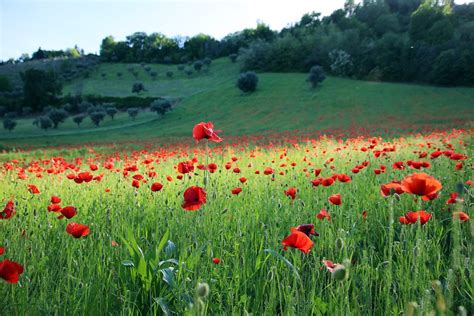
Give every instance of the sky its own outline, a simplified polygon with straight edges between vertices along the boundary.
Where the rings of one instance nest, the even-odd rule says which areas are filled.
[[[344,0],[0,0],[0,60],[20,57],[22,53],[31,54],[39,48],[56,50],[70,48],[76,45],[89,53],[98,53],[101,40],[110,34],[117,40],[124,40],[126,36],[138,31],[143,31],[147,33],[159,32],[171,37],[179,35],[188,36],[204,33],[219,39],[227,34],[256,26],[258,21],[266,23],[274,30],[279,30],[291,23],[297,22],[304,13],[315,11],[326,15],[343,6]],[[460,0],[455,3],[473,2]]]

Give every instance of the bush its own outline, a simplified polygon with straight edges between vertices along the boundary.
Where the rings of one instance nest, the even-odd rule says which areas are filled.
[[[74,123],[77,124],[78,127],[80,127],[80,125],[83,121],[86,116],[87,115],[82,114],[75,116],[73,119]]]
[[[351,75],[353,67],[353,64],[351,56],[345,51],[343,50],[333,50],[329,53],[329,57],[331,64],[331,70],[334,74],[342,76],[347,76]]]
[[[137,93],[138,95],[141,91],[145,91],[145,87],[144,87],[143,83],[134,83],[132,87],[132,93]]]
[[[201,61],[196,61],[194,64],[194,69],[198,72],[200,72],[203,66],[203,62]]]
[[[232,54],[230,54],[229,57],[232,63],[235,63],[237,60],[238,55],[234,53]]]
[[[311,86],[314,88],[316,88],[321,82],[325,80],[325,75],[323,70],[321,66],[316,65],[311,68],[309,74],[307,81],[310,82]]]
[[[53,128],[56,130],[59,124],[60,123],[64,122],[64,120],[68,117],[68,113],[63,109],[52,109],[52,110],[48,112],[48,115],[51,120],[53,123]]]
[[[89,108],[90,108],[94,105],[92,103],[85,101],[81,102],[78,106],[79,112],[82,113],[87,113]]]
[[[150,71],[150,75],[154,81],[157,77],[158,75],[158,73],[156,71],[152,71],[151,73]]]
[[[246,93],[248,92],[252,92],[256,90],[258,82],[258,78],[255,72],[248,72],[244,73],[241,73],[239,78],[238,79],[237,83],[237,87],[242,91]]]
[[[186,68],[185,67],[184,65],[180,65],[176,68],[180,71],[182,71]]]
[[[37,119],[39,121],[37,121],[40,128],[45,130],[45,131],[53,126],[53,122],[50,118],[49,116],[42,116]]]
[[[171,79],[173,76],[173,72],[171,71],[167,71],[169,72],[166,72],[167,77]]]
[[[211,65],[212,61],[212,59],[208,57],[207,57],[205,58],[204,58],[202,62],[204,62],[202,63],[208,67]]]
[[[164,116],[165,113],[171,109],[171,102],[168,100],[155,100],[150,106],[150,110],[153,112],[157,112],[158,115]]]
[[[101,122],[103,121],[106,115],[107,114],[103,111],[96,111],[98,112],[93,112],[89,114],[90,117],[92,122],[93,122],[96,127],[98,127],[100,123]]]
[[[137,116],[139,111],[138,108],[129,108],[127,111],[128,114],[132,119],[134,121],[136,117]]]
[[[16,127],[17,123],[17,122],[10,119],[5,119],[3,122],[4,129],[8,130],[10,132]]]
[[[114,117],[118,112],[117,108],[116,108],[112,106],[106,108],[106,112],[112,119],[113,121],[114,119]]]

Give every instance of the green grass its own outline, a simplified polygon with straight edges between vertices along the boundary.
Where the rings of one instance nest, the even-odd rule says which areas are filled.
[[[176,164],[196,156],[198,163],[206,163],[205,144],[186,146],[179,144],[166,148],[152,147],[133,152],[116,152],[97,146],[67,150],[43,150],[3,155],[13,162],[14,170],[1,169],[0,183],[2,204],[11,198],[16,202],[17,213],[9,220],[0,220],[0,245],[7,250],[0,260],[8,258],[25,266],[19,284],[7,284],[0,279],[1,312],[7,315],[27,315],[61,314],[76,315],[118,314],[129,315],[162,314],[165,309],[181,315],[351,315],[401,315],[413,301],[418,307],[416,313],[424,316],[436,311],[438,315],[455,314],[461,305],[472,315],[472,221],[460,223],[453,220],[449,209],[463,209],[472,216],[473,188],[463,187],[463,202],[449,206],[444,203],[459,185],[472,177],[468,159],[460,172],[453,169],[456,162],[443,156],[430,161],[431,167],[425,171],[441,181],[443,188],[437,199],[426,203],[406,193],[398,197],[382,198],[379,186],[417,171],[412,169],[396,170],[391,167],[395,161],[420,160],[418,151],[445,150],[447,138],[457,153],[472,154],[459,141],[470,144],[472,132],[379,140],[374,150],[395,146],[396,150],[376,159],[371,152],[355,150],[373,144],[366,139],[352,139],[342,143],[334,139],[303,142],[293,147],[291,139],[280,146],[269,145],[257,148],[244,142],[236,143],[224,141],[220,146],[211,145],[211,162],[218,164],[218,170],[204,186],[204,172],[199,169],[178,181]],[[283,251],[281,242],[291,228],[303,223],[313,223],[320,237],[313,237],[314,245],[310,253],[304,254],[293,248]],[[199,210],[192,212],[181,209],[184,189],[192,185],[203,186],[207,192],[207,201]],[[348,183],[337,182],[331,187],[312,187],[313,168],[323,168],[321,176],[328,177],[335,173],[348,173],[353,179]],[[61,206],[74,205],[79,214],[71,220],[57,220],[57,214],[46,211],[52,194],[62,198]],[[401,225],[397,218],[407,212],[422,209],[434,215],[426,225]],[[102,180],[79,184],[67,179],[66,174],[89,170],[89,163],[96,163],[100,167],[93,175],[103,174]],[[350,262],[348,280],[336,281],[320,262],[329,259],[337,263]],[[64,231],[68,221],[90,225],[90,236],[76,240]],[[201,281],[210,284],[210,295],[202,300],[194,290]],[[327,197],[335,193],[342,193],[342,206],[328,204]],[[332,221],[317,220],[315,216],[322,207],[328,209]],[[351,167],[369,160],[369,166],[356,174],[351,174]],[[132,177],[141,173],[145,178],[138,189],[132,187]],[[298,188],[294,202],[282,192],[290,187]],[[34,196],[27,191],[27,184],[36,184],[42,193]],[[150,186],[154,181],[165,184],[161,192],[151,192]],[[265,176],[262,171],[267,165],[275,168],[275,176]],[[442,283],[441,293],[436,294],[432,287],[434,279]],[[124,175],[125,167],[136,163],[138,171]],[[387,172],[377,176],[373,171],[382,164],[387,166]],[[28,180],[19,180],[18,171],[24,167]],[[237,159],[228,171],[224,166],[234,155]],[[243,191],[238,197],[230,193],[234,187],[241,187]],[[111,171],[103,168],[106,161],[115,163]],[[218,266],[211,261],[214,256],[222,260]],[[362,211],[368,211],[367,220],[362,219]],[[241,176],[248,178],[244,185],[239,180]],[[235,167],[241,168],[240,174],[232,172]],[[149,176],[149,171],[156,171],[156,177]],[[173,177],[172,183],[166,180],[167,175]],[[118,247],[112,247],[112,241],[118,242]]]
[[[63,94],[75,94],[79,92],[84,95],[102,95],[119,97],[123,97],[132,95],[132,87],[134,83],[139,82],[143,83],[147,91],[139,93],[143,96],[172,98],[180,98],[187,97],[205,91],[211,90],[230,82],[234,83],[236,79],[235,77],[238,72],[238,64],[233,64],[224,59],[218,59],[213,62],[206,72],[207,66],[199,73],[192,69],[193,74],[190,76],[179,70],[176,65],[148,64],[147,66],[151,68],[151,72],[156,71],[158,74],[155,80],[146,72],[144,67],[139,64],[115,64],[109,63],[101,64],[97,71],[93,72],[88,79],[81,78],[76,79],[64,87]],[[128,68],[133,68],[138,74],[138,78],[135,78]],[[165,75],[169,71],[173,72],[173,77],[169,78]],[[122,73],[122,77],[117,76],[118,72]],[[104,79],[101,74],[107,74]],[[186,69],[192,67],[187,65]]]
[[[269,73],[259,74],[259,86],[256,92],[248,95],[242,94],[235,86],[238,70],[237,65],[223,59],[214,61],[208,73],[189,78],[177,75],[172,79],[164,78],[166,71],[177,66],[152,65],[158,69],[160,78],[154,81],[150,78],[143,80],[149,91],[143,95],[182,98],[174,110],[161,119],[153,114],[141,114],[141,120],[127,122],[126,115],[113,122],[108,118],[100,128],[85,127],[80,131],[69,121],[54,131],[43,132],[32,125],[30,120],[20,120],[18,130],[11,133],[0,130],[0,140],[6,147],[70,145],[85,143],[113,143],[173,139],[187,137],[194,124],[200,121],[213,121],[218,129],[223,129],[223,136],[249,135],[288,131],[331,133],[362,134],[369,132],[381,135],[400,134],[410,131],[471,127],[474,116],[472,104],[474,98],[474,88],[453,88],[359,81],[330,77],[316,90],[309,89],[305,74],[289,74]],[[74,82],[65,87],[65,92],[72,92],[77,84],[83,84],[85,93],[108,95],[129,95],[133,80],[126,64],[104,64],[87,80]],[[140,69],[140,77],[146,77],[141,65],[134,65],[135,69]],[[117,79],[115,75],[119,71],[124,73],[124,79]],[[100,73],[107,73],[107,79],[101,79]]]

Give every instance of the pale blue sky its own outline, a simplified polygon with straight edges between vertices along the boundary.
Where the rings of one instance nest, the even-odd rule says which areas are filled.
[[[326,15],[343,6],[344,0],[176,0],[40,0],[0,0],[0,60],[5,60],[11,57],[16,58],[25,52],[30,54],[41,46],[44,49],[62,49],[72,47],[76,44],[87,52],[98,53],[101,40],[110,34],[118,40],[124,40],[126,36],[136,31],[159,32],[171,37],[178,35],[191,36],[201,32],[211,35],[219,39],[229,33],[256,26],[258,20],[270,25],[272,29],[279,30],[289,24],[297,21],[304,13],[313,11],[320,12]],[[457,4],[473,1],[456,1]]]

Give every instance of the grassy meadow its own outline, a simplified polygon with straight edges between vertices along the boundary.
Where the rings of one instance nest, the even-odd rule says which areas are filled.
[[[300,138],[289,135],[271,138],[275,143],[252,145],[257,139],[226,140],[211,144],[185,142],[159,147],[152,143],[143,143],[140,150],[128,151],[109,145],[63,150],[40,150],[2,155],[4,162],[0,176],[3,203],[14,200],[16,212],[12,217],[0,221],[0,246],[5,248],[3,256],[21,264],[25,268],[17,284],[1,283],[2,313],[38,315],[51,314],[107,314],[272,315],[276,314],[293,315],[428,315],[471,314],[473,310],[472,259],[473,226],[471,220],[459,221],[454,212],[462,211],[471,215],[473,200],[472,180],[471,131],[455,131],[397,138],[365,137],[344,139],[322,137]],[[381,185],[424,171],[440,181],[442,188],[433,200],[423,201],[419,196],[408,193],[381,196]],[[310,236],[314,244],[308,254],[290,246],[285,252],[281,243],[294,226],[312,223],[319,236]],[[192,185],[202,187],[207,193],[206,200],[197,211],[183,210],[183,192]],[[404,225],[399,220],[405,213],[424,209],[433,216],[424,224]],[[52,195],[61,198],[60,207],[74,206],[78,213],[72,219],[62,218],[58,210],[49,210]],[[87,225],[91,231],[85,237],[75,238],[65,231],[71,222]],[[344,265],[344,275],[336,277],[321,262],[325,259]],[[186,160],[195,167],[191,173],[181,174],[176,166]],[[335,178],[333,185],[315,185],[313,180]],[[332,204],[327,198],[339,193],[343,202],[339,205]],[[411,161],[428,161],[421,170],[414,169]],[[201,169],[211,163],[218,165],[213,174]],[[75,183],[86,173],[90,173],[90,182]],[[154,183],[162,183],[162,189],[153,193],[151,189]],[[451,204],[446,204],[454,191],[460,194]],[[295,200],[284,192],[296,188]],[[316,217],[325,208],[331,217]],[[338,180],[340,173],[349,176],[345,183]],[[395,168],[395,162],[403,162],[403,169]],[[243,189],[238,195],[231,192],[236,188]],[[39,192],[34,191],[27,185],[35,185]]]
[[[125,111],[105,120],[96,128],[87,117],[79,129],[70,117],[56,129],[43,131],[32,125],[33,118],[22,118],[13,132],[0,131],[0,203],[0,260],[10,259],[22,266],[9,275],[0,263],[0,277],[17,283],[0,282],[0,294],[3,298],[0,315],[82,314],[87,315],[398,315],[468,315],[474,313],[472,247],[474,228],[472,221],[472,135],[474,89],[358,81],[329,77],[318,90],[309,89],[305,74],[260,73],[257,92],[245,96],[235,86],[238,66],[222,59],[213,62],[209,71],[189,76],[175,71],[172,79],[164,75],[176,66],[149,65],[159,76],[153,81],[141,65],[103,64],[86,79],[75,79],[66,85],[63,92],[127,97],[135,79],[127,69],[132,66],[147,89],[141,96],[167,97],[180,101],[162,118],[144,108],[133,121]],[[426,172],[440,187],[422,199],[421,194],[399,189],[408,176]],[[211,121],[224,139],[221,143],[196,142],[191,135],[195,123]],[[188,210],[184,207],[188,189],[196,186],[206,191],[197,209]],[[313,224],[317,236],[292,230],[302,224]],[[419,182],[418,189],[427,191],[431,184]],[[284,250],[288,238],[295,242]],[[425,214],[422,223],[417,214]]]

